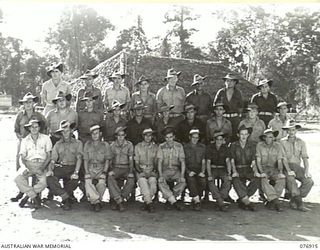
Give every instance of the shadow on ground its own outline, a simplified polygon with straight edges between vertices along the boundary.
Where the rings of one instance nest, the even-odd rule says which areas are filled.
[[[240,240],[244,241],[289,240],[295,241],[306,240],[320,240],[319,228],[320,224],[320,204],[314,203],[307,203],[306,206],[313,210],[305,213],[290,209],[287,202],[283,202],[284,211],[280,213],[266,208],[260,203],[257,205],[258,211],[254,212],[239,210],[236,204],[231,204],[226,212],[216,211],[214,202],[205,203],[201,212],[192,211],[187,204],[185,211],[166,210],[164,204],[160,203],[156,205],[156,213],[151,214],[141,210],[142,203],[138,202],[130,203],[126,203],[126,211],[121,213],[110,209],[109,204],[104,204],[103,210],[98,213],[89,211],[88,204],[75,204],[72,211],[63,211],[56,203],[51,201],[46,203],[46,207],[40,209],[32,212],[32,217],[37,220],[54,220],[80,228],[88,232],[98,234],[106,238],[148,240],[200,240],[225,241]]]

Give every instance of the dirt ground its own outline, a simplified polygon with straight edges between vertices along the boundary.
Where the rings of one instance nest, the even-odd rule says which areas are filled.
[[[187,203],[185,211],[166,210],[164,204],[160,203],[156,205],[156,213],[150,214],[140,210],[142,203],[138,201],[126,204],[126,211],[122,213],[112,211],[106,202],[100,214],[89,211],[87,204],[76,204],[72,211],[64,211],[58,206],[58,202],[47,202],[43,208],[35,211],[30,208],[19,208],[18,204],[10,202],[10,198],[18,192],[13,180],[16,175],[15,167],[16,140],[13,131],[14,115],[1,115],[0,120],[0,150],[1,154],[0,161],[2,188],[0,198],[0,243],[7,242],[39,241],[64,242],[95,241],[95,242],[144,240],[161,241],[167,240],[182,241],[301,241],[309,240],[314,241],[320,241],[320,186],[319,182],[320,176],[320,170],[318,166],[320,161],[320,125],[308,125],[312,130],[305,131],[299,134],[307,143],[310,159],[310,171],[315,182],[315,186],[306,200],[306,206],[312,210],[304,213],[290,209],[287,202],[283,201],[284,211],[280,213],[266,209],[260,202],[257,206],[258,211],[252,212],[239,210],[235,204],[231,204],[227,212],[216,211],[214,201],[204,204],[202,212],[191,211]],[[233,191],[231,197],[236,198]],[[253,200],[258,202],[256,195]]]

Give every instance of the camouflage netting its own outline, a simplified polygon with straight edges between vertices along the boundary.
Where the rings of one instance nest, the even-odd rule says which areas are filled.
[[[145,75],[147,78],[151,78],[151,92],[156,93],[158,89],[165,85],[164,77],[165,77],[169,68],[174,68],[178,71],[182,71],[178,85],[185,87],[186,93],[190,92],[194,74],[206,75],[207,76],[205,89],[214,97],[218,89],[222,88],[224,86],[222,78],[224,76],[228,73],[234,73],[219,62],[205,61],[201,61],[188,59],[160,57],[149,55],[142,55],[138,57],[124,52],[120,52],[111,58],[103,62],[93,69],[93,71],[99,73],[99,77],[95,81],[94,85],[102,89],[103,82],[108,84],[107,76],[111,74],[115,70],[120,70],[120,72],[128,74],[124,82],[130,90],[135,91],[134,84],[141,75]],[[256,87],[251,83],[241,78],[239,85],[239,89],[242,91],[244,99],[247,100],[257,91]],[[72,83],[74,94],[83,84],[80,79],[76,79]],[[120,63],[121,53],[125,53],[125,61],[122,56],[122,64]]]

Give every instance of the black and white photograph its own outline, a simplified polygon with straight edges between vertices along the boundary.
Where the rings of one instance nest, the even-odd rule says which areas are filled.
[[[121,2],[5,1],[0,1],[0,182],[2,186],[0,198],[0,248],[5,249],[69,249],[101,247],[132,247],[134,243],[142,244],[133,248],[189,247],[229,247],[244,249],[263,246],[320,249],[320,3],[250,3],[246,2],[178,3]]]

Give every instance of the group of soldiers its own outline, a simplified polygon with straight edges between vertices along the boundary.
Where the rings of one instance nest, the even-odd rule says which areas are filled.
[[[107,187],[110,195],[110,204],[113,210],[125,211],[125,201],[136,197],[134,191],[138,185],[144,201],[143,209],[149,212],[155,212],[154,199],[160,194],[167,202],[167,206],[183,211],[184,205],[178,198],[188,190],[193,210],[200,211],[204,194],[210,193],[220,211],[227,211],[226,204],[232,200],[229,195],[232,185],[238,197],[237,202],[241,209],[256,211],[255,205],[250,199],[258,190],[267,207],[281,212],[279,199],[285,189],[290,198],[290,207],[302,211],[308,211],[302,200],[311,190],[313,183],[309,170],[308,156],[305,142],[296,136],[297,131],[302,127],[289,119],[288,112],[290,105],[278,99],[270,90],[272,80],[262,80],[257,84],[258,93],[254,95],[246,106],[242,96],[239,78],[232,74],[227,74],[223,79],[225,86],[219,90],[213,99],[204,89],[206,77],[195,73],[191,86],[194,90],[186,95],[184,89],[177,85],[181,72],[169,68],[164,79],[166,83],[156,94],[150,92],[151,79],[141,76],[135,85],[138,91],[131,94],[123,82],[126,75],[116,71],[109,76],[109,86],[101,90],[92,85],[98,75],[89,70],[81,77],[86,86],[77,92],[75,109],[71,108],[72,96],[70,86],[62,80],[63,65],[59,63],[46,68],[50,79],[42,85],[41,101],[44,106],[43,115],[34,109],[40,99],[29,92],[19,101],[23,108],[17,115],[15,123],[15,132],[19,140],[17,154],[17,171],[22,163],[25,167],[15,179],[20,192],[12,201],[20,201],[19,205],[23,208],[30,198],[34,207],[39,208],[42,202],[40,194],[45,188],[49,189],[47,200],[60,195],[63,210],[70,210],[75,202],[74,191],[78,186],[83,194],[81,201],[89,201],[91,210],[97,212],[101,210],[103,197]]]

